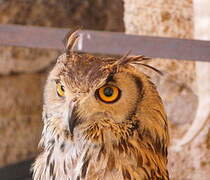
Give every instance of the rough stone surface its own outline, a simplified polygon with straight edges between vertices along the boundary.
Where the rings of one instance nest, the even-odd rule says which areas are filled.
[[[149,35],[184,38],[193,38],[194,30],[194,25],[193,18],[194,16],[192,0],[173,0],[175,1],[167,0],[149,0],[145,1],[141,0],[124,0],[124,11],[125,9],[124,18],[126,32],[130,34]],[[175,140],[182,137],[191,124],[194,119],[198,101],[196,93],[196,82],[195,63],[188,61],[165,60],[155,59],[148,63],[161,70],[166,74],[162,77],[159,77],[153,73],[149,72],[152,77],[153,81],[155,81],[157,85],[164,102],[170,123],[171,144],[174,144]],[[191,144],[187,145],[180,151],[178,151],[171,146],[169,150],[169,163],[168,163],[170,175],[172,180],[205,180],[209,179],[210,161],[209,136],[205,135],[209,133],[209,126],[206,126],[201,133]]]
[[[38,49],[32,49],[16,47],[0,47],[0,75],[9,75],[13,73],[20,73],[18,74],[25,73],[32,73],[36,72],[45,71],[50,65],[55,63],[56,58],[59,54],[59,52],[54,50]]]
[[[60,52],[53,50],[31,49],[16,47],[0,47],[0,97],[1,101],[0,108],[0,167],[9,164],[29,158],[34,157],[36,153],[41,131],[42,93],[44,82],[47,72],[55,62],[56,58]],[[48,26],[52,27],[79,28],[99,30],[118,31],[124,31],[123,14],[123,4],[121,0],[111,1],[113,0],[87,0],[83,1],[73,0],[59,0],[61,1],[53,0],[0,0],[0,24],[18,24],[25,25]]]
[[[172,180],[209,180],[210,174],[210,157],[209,136],[210,132],[209,130],[209,126],[206,126],[206,128],[202,130],[202,131],[191,144],[188,145],[181,149],[181,151],[175,151],[172,147],[169,151],[169,168],[171,179]],[[176,127],[171,130],[172,133],[176,134],[175,136],[179,135],[179,138],[181,132],[180,127]],[[210,123],[208,120],[208,124]]]
[[[128,33],[134,34],[151,35],[169,37],[189,38],[193,37],[193,16],[192,0],[161,0],[124,0],[124,19],[126,31]]]
[[[86,1],[78,0],[22,0],[6,0],[0,3],[0,22],[2,23],[30,25],[45,26],[61,27],[72,28],[79,28],[99,30],[122,31],[124,30],[123,18],[123,4],[121,0],[114,0],[116,1],[108,0],[84,0]]]
[[[25,74],[21,75],[17,75],[3,76],[0,79],[0,97],[1,101],[0,106],[0,153],[1,153],[0,160],[0,166],[4,165],[5,163],[9,163],[17,161],[21,159],[25,159],[33,156],[36,151],[38,139],[40,138],[40,131],[41,123],[40,118],[42,103],[42,91],[45,78],[45,74]]]
[[[197,79],[199,107],[205,104],[205,108],[198,108],[197,115],[195,121],[198,127],[197,121],[200,124],[203,119],[207,121],[203,127],[200,134],[196,137],[194,141],[183,148],[181,152],[177,152],[172,149],[169,154],[171,162],[171,175],[175,180],[178,174],[180,179],[195,180],[199,179],[204,180],[208,180],[210,176],[210,149],[209,145],[210,125],[209,120],[210,122],[210,103],[209,99],[210,91],[210,75],[209,77],[210,69],[210,64],[202,62],[196,62],[196,79]],[[210,38],[209,28],[210,28],[210,0],[193,0],[194,12],[194,38],[198,39],[209,40]],[[188,135],[193,133],[191,130]],[[178,168],[184,165],[184,168]]]

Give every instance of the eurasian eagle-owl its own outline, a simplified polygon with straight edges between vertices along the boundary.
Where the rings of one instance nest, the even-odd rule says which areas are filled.
[[[45,87],[44,96],[43,116],[44,126],[40,145],[43,149],[43,151],[36,160],[33,167],[33,178],[36,180],[168,180],[167,161],[167,148],[169,141],[167,119],[161,99],[154,85],[145,74],[136,69],[136,66],[144,65],[142,61],[148,59],[143,56],[125,56],[121,58],[103,58],[85,54],[80,54],[73,51],[73,47],[79,37],[77,32],[71,34],[67,40],[66,52],[58,58],[56,65],[50,73]]]

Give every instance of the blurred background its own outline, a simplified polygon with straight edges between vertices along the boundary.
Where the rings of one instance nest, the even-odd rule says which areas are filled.
[[[0,0],[0,24],[13,24],[67,28],[77,28],[108,31],[124,32],[130,34],[184,38],[191,39],[195,38],[195,14],[193,9],[195,5],[192,0],[82,0]],[[42,125],[41,117],[42,109],[42,100],[43,88],[47,74],[55,62],[56,58],[61,52],[54,50],[21,48],[19,47],[1,47],[0,48],[0,167],[1,167],[35,157],[37,153],[37,146],[41,135]],[[170,130],[172,142],[176,139],[181,138],[188,129],[195,117],[196,109],[198,105],[198,100],[196,78],[195,62],[160,59],[155,59],[148,63],[165,72],[164,76],[160,77],[153,73],[149,72],[156,84],[166,107],[167,114],[170,121]],[[169,148],[169,160],[168,164],[171,177],[172,180],[210,180],[210,136],[209,125],[206,125],[195,141],[188,145],[178,152]]]

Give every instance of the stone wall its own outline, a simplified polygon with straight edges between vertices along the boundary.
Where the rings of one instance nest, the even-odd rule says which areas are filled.
[[[140,0],[124,0],[124,19],[126,32],[130,34],[149,35],[184,38],[194,38],[194,19],[193,4],[192,0],[146,0],[148,1]],[[195,63],[188,61],[154,59],[148,63],[161,70],[166,74],[162,77],[160,77],[150,72],[150,73],[157,85],[164,102],[170,123],[171,145],[175,144],[175,140],[182,137],[183,135],[188,129],[195,117],[195,113],[197,108],[198,100],[196,93],[197,89],[196,82],[196,78]],[[172,180],[205,180],[209,179],[210,161],[210,155],[209,143],[207,134],[209,134],[209,126],[208,125],[192,143],[187,145],[181,149],[176,149],[171,146],[169,150],[169,163],[168,163],[170,175]]]
[[[0,98],[1,99],[0,108],[0,167],[12,163],[35,156],[38,142],[40,138],[41,132],[42,93],[47,73],[54,62],[59,53],[59,51],[38,49],[32,49],[12,47],[0,47]],[[72,28],[79,28],[99,30],[118,31],[124,31],[123,16],[123,5],[121,0],[111,1],[113,0],[87,0],[83,1],[73,0],[61,0],[59,1],[53,0],[0,0],[0,23],[5,24],[14,24],[59,27]]]

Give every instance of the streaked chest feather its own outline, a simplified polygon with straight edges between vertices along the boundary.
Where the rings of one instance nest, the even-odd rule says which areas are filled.
[[[58,141],[50,141],[45,151],[40,155],[36,161],[34,169],[34,179],[37,180],[85,180],[124,180],[129,179],[133,180],[136,179],[140,180],[147,179],[145,180],[154,179],[152,180],[160,179],[167,180],[168,178],[167,170],[165,166],[165,161],[164,157],[156,155],[156,153],[145,144],[144,144],[136,137],[139,133],[135,133],[133,136],[126,139],[122,139],[118,142],[110,144],[96,144],[85,141],[82,137],[78,138],[76,143],[70,140],[64,142],[61,137]]]

